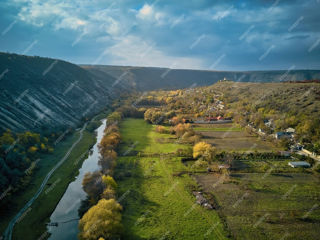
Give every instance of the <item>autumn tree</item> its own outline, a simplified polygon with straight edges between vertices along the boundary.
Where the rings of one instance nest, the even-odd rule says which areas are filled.
[[[202,158],[203,160],[210,161],[212,160],[215,154],[215,148],[213,147],[209,144],[205,142],[198,142],[193,148],[193,157],[196,158]]]
[[[116,165],[117,153],[113,150],[107,150],[105,151],[100,151],[101,155],[99,159],[98,163],[101,167],[101,169],[103,173],[107,173],[112,172],[112,170],[115,166]]]
[[[88,195],[91,198],[92,202],[96,201],[99,197],[103,191],[104,186],[103,185],[101,176],[100,172],[96,171],[92,173],[90,172],[86,173],[83,179],[82,183],[83,189]]]
[[[178,136],[176,137],[180,137],[184,134],[189,131],[192,131],[191,126],[190,124],[185,124],[179,123],[179,124],[174,127],[173,128],[173,132]]]
[[[107,187],[111,187],[111,188],[115,189],[117,188],[117,184],[113,178],[114,177],[112,177],[108,175],[103,175],[102,177],[102,181],[105,186]]]
[[[80,232],[78,236],[80,240],[96,240],[102,237],[107,240],[110,239],[114,239],[120,236],[122,228],[121,220],[122,216],[121,217],[122,206],[113,199],[105,200],[107,199],[101,199],[97,204],[89,209],[82,217],[79,222],[79,228]]]

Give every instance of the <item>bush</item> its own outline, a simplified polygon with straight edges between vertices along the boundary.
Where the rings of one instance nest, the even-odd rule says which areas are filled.
[[[153,108],[146,110],[146,112],[144,114],[144,120],[150,123],[155,124],[161,124],[165,119],[164,115],[158,110],[154,108]]]
[[[165,127],[160,125],[157,125],[155,129],[156,132],[161,133],[167,133],[167,131]]]
[[[179,123],[179,124],[172,128],[172,132],[175,133],[177,137],[179,137],[183,136],[186,132],[191,132],[188,134],[194,134],[193,130],[191,129],[191,125],[189,124],[185,124]]]
[[[185,149],[177,149],[176,151],[176,155],[180,157],[183,157],[192,158],[192,148],[189,148]]]
[[[194,168],[201,168],[208,167],[208,162],[201,159],[200,159],[196,161],[195,161],[193,165],[191,166]]]

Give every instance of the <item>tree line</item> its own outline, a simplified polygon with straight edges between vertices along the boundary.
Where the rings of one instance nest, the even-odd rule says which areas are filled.
[[[118,124],[122,117],[122,113],[118,111],[115,111],[108,116],[107,121],[107,125],[104,131],[104,135],[99,144],[99,148],[100,158],[98,163],[100,167],[100,171],[90,172],[85,174],[82,184],[83,186],[83,190],[87,193],[88,197],[86,202],[87,206],[86,212],[84,213],[79,222],[79,231],[80,229],[79,238],[81,240],[113,239],[119,237],[123,228],[121,223],[122,215],[121,216],[122,207],[116,200],[116,192],[117,184],[112,176],[116,165],[117,155],[116,151],[120,141],[120,133]]]

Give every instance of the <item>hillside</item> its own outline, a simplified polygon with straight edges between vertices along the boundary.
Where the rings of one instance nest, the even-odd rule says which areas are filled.
[[[199,86],[207,86],[225,78],[232,80],[246,82],[276,82],[281,80],[292,81],[301,80],[320,79],[320,71],[314,70],[300,70],[287,72],[285,71],[228,72],[224,71],[208,71],[142,67],[133,67],[90,65],[83,65],[79,66],[65,61],[47,58],[26,56],[14,54],[0,53],[0,79],[1,83],[0,90],[0,130],[11,129],[16,131],[36,129],[43,126],[53,128],[60,126],[75,126],[83,117],[94,114],[107,106],[111,99],[126,91],[130,92],[134,90],[143,91],[162,89],[175,89]]]
[[[319,140],[320,134],[320,97],[320,83],[288,83],[239,83],[230,81],[217,83],[210,86],[183,90],[169,91],[152,91],[145,95],[140,101],[141,105],[151,99],[159,102],[159,107],[151,112],[151,120],[153,116],[174,112],[181,115],[187,119],[194,119],[221,116],[227,118],[231,118],[238,124],[243,127],[249,126],[255,131],[261,130],[264,137],[269,136],[273,139],[272,134],[284,131],[289,128],[295,129],[295,140],[303,144],[306,148],[316,152],[320,151],[320,144]],[[284,140],[283,144],[288,146],[288,142]]]
[[[307,70],[277,71],[213,71],[199,70],[177,69],[146,67],[132,67],[93,65],[82,65],[80,66],[92,73],[108,74],[120,80],[118,82],[126,83],[140,91],[147,91],[159,89],[178,89],[199,86],[206,86],[211,85],[225,78],[228,80],[242,82],[271,82],[292,81],[296,81],[316,79],[320,79],[320,70]]]
[[[0,125],[2,130],[8,128],[14,130],[22,130],[26,129],[31,130],[43,126],[47,126],[51,128],[59,126],[72,126],[85,116],[92,114],[106,107],[110,101],[109,92],[110,87],[115,80],[110,76],[105,74],[103,77],[95,76],[76,65],[64,61],[47,58],[23,56],[14,54],[0,53],[1,84],[0,87]]]

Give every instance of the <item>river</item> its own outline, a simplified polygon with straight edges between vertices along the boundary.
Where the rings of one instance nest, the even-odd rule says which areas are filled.
[[[88,172],[92,172],[99,169],[98,163],[99,157],[98,144],[102,139],[104,130],[106,126],[106,120],[103,120],[102,125],[96,129],[97,136],[97,140],[96,144],[92,147],[91,152],[87,159],[83,162],[82,166],[79,171],[79,174],[74,181],[70,183],[66,191],[63,196],[60,200],[54,211],[50,217],[50,223],[58,223],[58,226],[49,226],[48,231],[51,235],[48,240],[76,240],[78,233],[78,210],[80,206],[82,200],[85,200],[87,195],[82,188],[82,182],[84,175]]]

